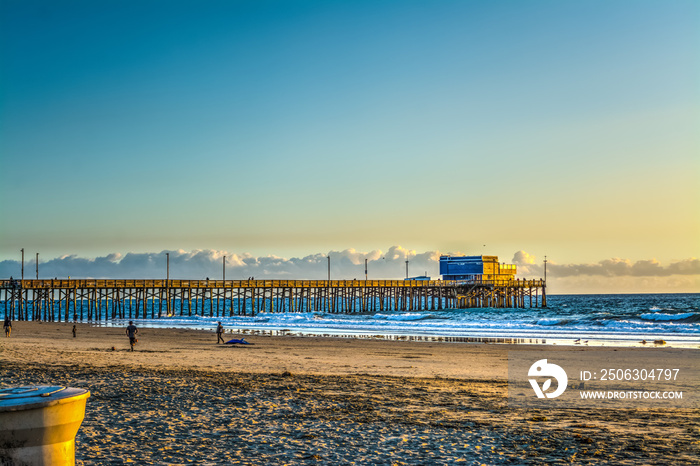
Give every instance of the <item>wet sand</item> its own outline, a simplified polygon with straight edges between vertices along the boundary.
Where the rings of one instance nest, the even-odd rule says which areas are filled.
[[[536,350],[534,346],[358,340],[245,335],[251,346],[217,345],[214,332],[176,329],[140,329],[136,351],[131,352],[123,329],[77,324],[77,338],[72,338],[71,323],[14,322],[12,338],[0,341],[0,387],[30,384],[57,384],[88,388],[92,394],[76,443],[78,464],[351,464],[536,464],[559,463],[588,464],[697,464],[700,457],[700,415],[691,409],[587,409],[537,410],[507,407],[507,351]],[[572,359],[579,352],[597,349],[569,347]],[[241,337],[227,332],[225,339]]]

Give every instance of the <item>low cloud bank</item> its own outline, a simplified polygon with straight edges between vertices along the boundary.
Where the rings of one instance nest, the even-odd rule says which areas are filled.
[[[331,279],[364,279],[366,258],[369,279],[403,279],[406,275],[406,261],[409,261],[409,277],[426,274],[434,278],[439,278],[439,251],[418,252],[395,245],[386,251],[377,250],[363,252],[352,249],[314,254],[299,258],[286,258],[275,256],[256,256],[213,250],[177,251],[163,251],[156,253],[128,253],[124,255],[116,253],[92,259],[83,258],[73,255],[60,257],[39,263],[39,278],[164,278],[166,274],[166,253],[170,258],[170,278],[202,278],[221,279],[223,272],[223,260],[226,256],[226,279],[233,279],[326,279],[328,275],[328,257],[330,257]],[[563,279],[573,277],[647,277],[700,276],[700,259],[692,258],[664,265],[653,259],[634,262],[616,258],[601,261],[595,264],[560,264],[550,260],[547,265],[548,279]],[[518,265],[518,276],[526,278],[541,278],[544,274],[542,260],[522,250],[515,253],[512,262]],[[19,277],[21,265],[19,261],[0,261],[0,277]],[[34,278],[36,265],[32,262],[25,262],[25,278]]]
[[[158,253],[129,253],[122,255],[117,253],[93,259],[82,258],[72,255],[39,262],[39,278],[143,278],[166,278],[167,253],[169,257],[170,278],[177,279],[221,279],[224,272],[224,255],[226,279],[247,279],[251,277],[258,279],[326,279],[328,275],[328,256],[330,260],[332,279],[365,279],[365,258],[368,263],[368,278],[373,279],[397,279],[406,277],[406,260],[409,260],[409,276],[428,274],[437,277],[439,252],[428,252],[420,253],[394,245],[386,251],[376,250],[367,253],[349,249],[297,258],[284,258],[272,255],[256,257],[249,254],[237,254],[224,251],[209,250],[183,251],[162,251]],[[0,261],[0,277],[19,277],[21,272],[20,261]],[[25,262],[25,278],[35,278],[35,262]]]
[[[625,277],[667,277],[673,275],[700,275],[700,259],[690,258],[664,266],[655,259],[632,262],[626,259],[613,258],[601,261],[595,264],[559,264],[554,261],[548,261],[547,266],[548,277],[557,278],[584,276]],[[524,251],[517,251],[513,258],[513,263],[518,264],[518,275],[542,276],[544,272],[543,263]]]

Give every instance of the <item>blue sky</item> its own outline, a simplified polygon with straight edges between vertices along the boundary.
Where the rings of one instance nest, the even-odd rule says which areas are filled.
[[[693,1],[206,1],[94,1],[42,2],[27,0],[0,3],[0,185],[1,203],[0,258],[15,260],[21,247],[49,258],[67,254],[90,258],[115,253],[206,249],[289,257],[353,248],[364,252],[399,245],[420,251],[492,253],[508,259],[520,249],[567,263],[594,263],[614,257],[670,263],[700,256],[700,27],[700,3]]]

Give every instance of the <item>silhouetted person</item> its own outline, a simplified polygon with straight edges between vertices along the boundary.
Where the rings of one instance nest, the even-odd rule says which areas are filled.
[[[134,345],[137,342],[136,335],[138,331],[137,327],[133,324],[133,321],[129,321],[129,325],[126,328],[126,333],[129,338],[131,351],[133,351]]]
[[[224,340],[222,336],[224,331],[224,329],[221,322],[218,322],[218,325],[216,330],[217,336],[217,344],[222,343],[224,343]]]
[[[11,334],[12,324],[11,326],[11,321],[9,316],[6,316],[5,320],[4,321],[4,329],[6,337],[7,338],[9,338]]]

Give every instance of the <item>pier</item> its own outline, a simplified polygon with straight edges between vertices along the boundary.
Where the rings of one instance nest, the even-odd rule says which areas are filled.
[[[378,312],[481,308],[485,307],[504,308],[546,307],[545,281],[521,279],[481,281],[418,280],[201,280],[59,279],[41,280],[0,280],[0,309],[13,320],[74,321],[99,321],[117,319],[150,319],[181,316],[253,316],[263,313],[313,312],[336,313],[369,313]]]

